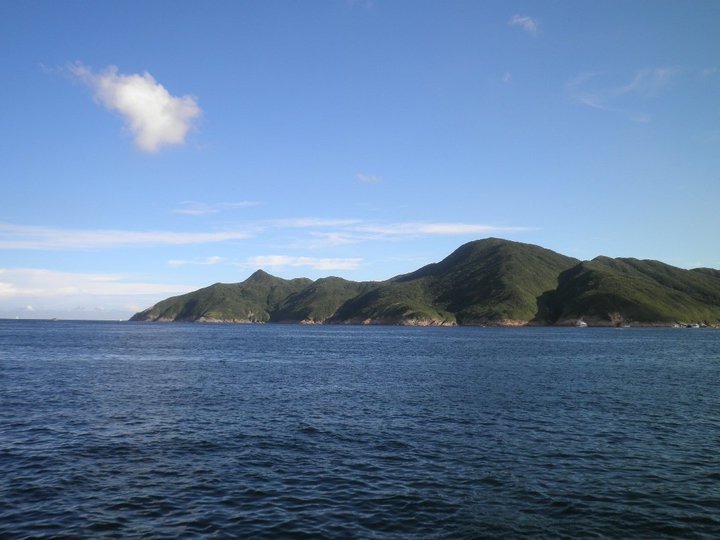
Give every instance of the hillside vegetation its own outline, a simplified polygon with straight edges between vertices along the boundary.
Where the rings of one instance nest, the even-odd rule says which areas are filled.
[[[580,261],[534,245],[490,238],[465,244],[441,261],[382,282],[355,282],[336,277],[323,278],[314,281],[304,278],[285,280],[259,270],[242,283],[213,285],[187,294],[167,299],[131,318],[136,321],[257,322],[290,322],[346,324],[471,325],[575,324],[580,318],[593,325],[698,323],[720,325],[720,271],[711,269],[684,270],[656,261],[601,257],[588,261]]]
[[[591,261],[583,262],[561,275],[557,289],[543,297],[544,320],[566,323],[582,317],[597,323],[609,320],[620,323],[629,322],[652,323],[694,322],[717,323],[720,319],[720,273],[703,270],[684,270],[656,261],[643,261],[635,259],[613,259],[605,257],[597,257]]]
[[[133,316],[131,320],[203,322],[240,322],[253,323],[270,321],[282,302],[295,293],[299,292],[313,284],[312,280],[305,278],[286,280],[268,274],[262,270],[258,270],[242,283],[232,284],[218,283],[191,293],[163,300],[151,308]]]

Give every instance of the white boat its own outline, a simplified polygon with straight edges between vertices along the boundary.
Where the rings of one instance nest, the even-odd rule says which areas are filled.
[[[588,324],[581,319],[577,321],[575,326],[580,328],[584,328],[588,326]]]

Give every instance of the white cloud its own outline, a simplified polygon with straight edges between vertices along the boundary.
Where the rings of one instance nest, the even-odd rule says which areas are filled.
[[[637,70],[634,75],[631,81],[613,90],[611,96],[621,96],[627,94],[634,94],[643,97],[653,97],[673,79],[680,71],[676,68],[649,68]]]
[[[603,109],[608,98],[608,94],[607,90],[601,91],[590,87],[588,83],[597,77],[597,73],[585,73],[576,77],[567,84],[567,89],[570,96],[575,102],[594,108]]]
[[[522,16],[516,14],[508,21],[508,25],[513,26],[518,26],[525,31],[533,35],[536,35],[539,29],[539,22],[536,20],[528,16]]]
[[[372,174],[357,173],[356,178],[359,182],[369,184],[378,184],[383,182],[383,178],[380,176]]]
[[[276,244],[275,247],[281,249],[295,249],[316,251],[341,246],[356,244],[369,239],[362,235],[343,232],[322,233],[312,232],[308,238],[302,238],[288,243],[280,244]]]
[[[567,92],[572,100],[582,105],[600,110],[619,113],[636,122],[645,123],[650,121],[651,117],[648,113],[637,110],[645,107],[648,101],[662,93],[669,84],[681,73],[681,69],[670,67],[639,69],[623,79],[618,80],[617,74],[594,72],[581,74],[567,84]]]
[[[142,309],[149,306],[166,297],[184,293],[197,289],[197,286],[161,284],[136,281],[125,275],[115,274],[74,273],[34,268],[0,268],[0,317],[26,316],[37,317],[63,316],[77,318],[125,318]]]
[[[199,204],[187,204],[179,208],[173,209],[171,213],[175,214],[191,216],[201,216],[213,214],[218,212],[219,210],[208,205],[197,203]]]
[[[362,262],[362,258],[333,258],[295,257],[280,255],[270,255],[268,256],[258,256],[249,258],[243,266],[267,268],[292,267],[309,267],[318,270],[353,270],[359,267]]]
[[[167,264],[174,267],[180,266],[193,265],[201,265],[206,266],[211,265],[215,265],[225,261],[226,259],[222,257],[218,256],[212,256],[206,258],[200,259],[178,260],[173,259],[168,261]]]
[[[455,235],[478,234],[489,234],[505,232],[517,232],[530,230],[528,228],[522,227],[501,227],[482,224],[454,223],[423,223],[419,222],[415,223],[403,223],[384,225],[365,225],[354,227],[353,229],[360,232],[371,233],[386,236],[431,235]]]
[[[206,203],[190,201],[185,201],[180,203],[180,207],[172,210],[172,213],[176,214],[194,216],[200,216],[218,213],[224,210],[228,210],[251,207],[259,204],[258,202],[250,201],[227,202],[221,203]]]
[[[222,209],[231,209],[244,208],[256,206],[261,203],[254,201],[239,201],[237,202],[231,202],[219,203],[215,206]]]
[[[365,240],[371,239],[370,235],[366,235],[345,231],[322,232],[316,231],[310,231],[308,234],[309,238],[305,237],[289,242],[275,245],[276,249],[290,249],[317,250],[355,244]]]
[[[0,298],[6,299],[15,297],[30,298],[42,298],[82,294],[87,295],[139,295],[151,293],[159,294],[172,293],[186,288],[181,286],[152,284],[127,281],[127,276],[118,274],[98,274],[62,272],[44,269],[24,268],[0,269]]]
[[[429,222],[375,223],[356,219],[340,220],[330,220],[313,218],[277,220],[270,222],[276,227],[321,229],[326,228],[335,229],[330,231],[314,230],[308,232],[309,237],[298,238],[291,242],[276,245],[279,247],[297,249],[319,249],[360,243],[370,241],[385,241],[405,237],[414,237],[438,235],[484,235],[528,231],[537,229],[525,227],[508,227],[471,223],[443,223]]]
[[[283,219],[273,220],[271,223],[278,227],[291,228],[310,228],[339,227],[348,226],[360,223],[362,220],[354,219],[333,219],[311,218],[292,218],[288,219]]]
[[[132,133],[137,147],[144,151],[154,153],[164,145],[183,144],[188,131],[193,127],[194,121],[200,116],[201,110],[194,97],[187,95],[180,97],[173,96],[148,73],[127,75],[119,74],[116,66],[110,66],[99,73],[95,73],[89,68],[81,64],[75,64],[69,68],[70,72],[94,90],[95,99],[108,109],[119,113]]]
[[[374,0],[347,0],[349,6],[352,7],[359,7],[367,9],[374,7]]]
[[[483,224],[459,223],[408,222],[389,224],[378,224],[355,219],[296,218],[298,219],[285,219],[270,221],[274,226],[282,228],[336,228],[337,230],[329,232],[314,231],[310,233],[314,237],[324,239],[325,246],[331,243],[335,245],[350,244],[365,240],[378,240],[388,236],[407,235],[450,235],[473,234],[489,234],[497,232],[515,232],[531,230],[525,227],[502,227]]]
[[[23,249],[46,250],[130,247],[142,247],[166,245],[179,245],[212,243],[246,239],[253,235],[245,231],[189,232],[101,230],[65,229],[58,229],[30,226],[24,226],[0,223],[0,249]]]
[[[315,232],[310,234],[319,240],[319,243],[324,246],[334,246],[355,244],[362,240],[358,236],[343,232],[329,232],[325,233]]]

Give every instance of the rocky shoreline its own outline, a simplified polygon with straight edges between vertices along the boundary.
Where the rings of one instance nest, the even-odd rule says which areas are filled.
[[[554,324],[545,324],[532,321],[512,320],[487,321],[472,323],[458,323],[454,321],[418,319],[413,318],[400,320],[382,319],[374,319],[354,320],[338,322],[309,320],[262,321],[247,319],[223,319],[203,317],[193,321],[178,321],[166,318],[143,322],[167,323],[178,322],[185,322],[199,324],[251,325],[264,324],[279,325],[283,324],[292,325],[319,326],[391,326],[424,327],[501,327],[509,328],[530,327],[536,328],[543,327],[577,327],[578,319],[560,321]],[[677,328],[681,329],[697,327],[703,329],[720,329],[720,324],[707,324],[703,322],[642,322],[621,324],[615,324],[606,320],[586,320],[587,328]]]

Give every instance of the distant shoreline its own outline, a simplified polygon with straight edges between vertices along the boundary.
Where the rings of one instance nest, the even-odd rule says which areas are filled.
[[[538,324],[534,323],[516,324],[493,323],[481,324],[416,324],[383,322],[361,323],[340,323],[293,321],[269,321],[265,322],[228,320],[180,321],[161,320],[151,321],[132,321],[128,319],[59,319],[39,318],[35,319],[27,318],[0,318],[0,322],[35,322],[84,323],[129,323],[163,325],[178,324],[207,325],[216,325],[261,326],[265,325],[290,326],[358,327],[376,327],[457,328],[576,328],[580,331],[594,328],[617,329],[655,329],[662,328],[683,330],[688,329],[703,329],[720,330],[720,325],[695,323],[632,323],[628,326],[617,326],[609,324],[595,323],[588,323],[588,327],[577,327],[573,324]],[[699,324],[699,328],[693,328],[690,324]]]

